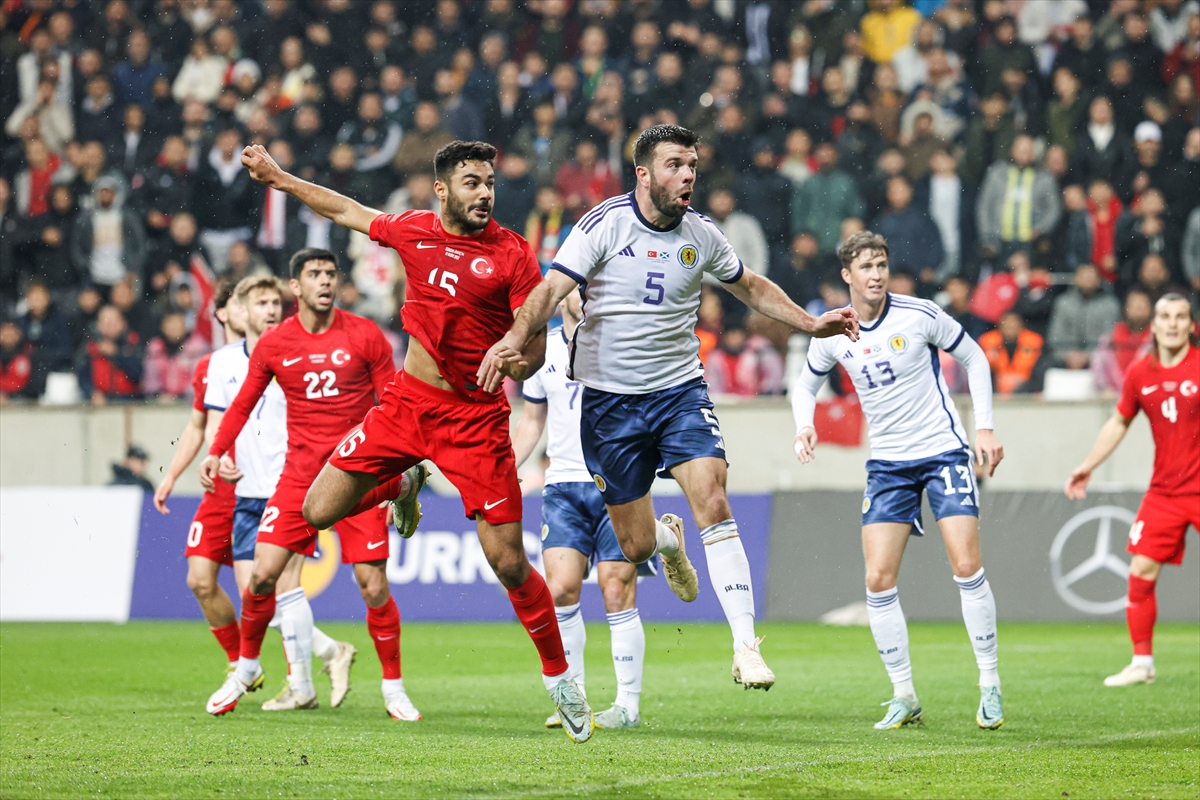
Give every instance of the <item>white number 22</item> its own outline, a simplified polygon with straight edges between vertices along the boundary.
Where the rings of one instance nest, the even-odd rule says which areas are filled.
[[[322,397],[329,397],[338,395],[340,390],[334,386],[336,375],[332,370],[325,370],[319,373],[307,371],[302,378],[309,383],[306,389],[306,396],[311,399],[318,399]],[[325,381],[324,386],[318,386],[323,379]]]

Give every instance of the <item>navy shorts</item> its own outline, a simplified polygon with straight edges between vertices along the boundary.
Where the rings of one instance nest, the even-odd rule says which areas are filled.
[[[961,515],[979,516],[977,487],[975,483],[972,454],[966,450],[954,450],[922,459],[906,461],[871,460],[867,462],[868,479],[862,505],[862,524],[893,522],[913,524],[916,536],[924,533],[921,524],[921,503],[922,491],[927,494],[935,519]]]
[[[268,498],[249,498],[237,497],[234,514],[232,552],[234,561],[254,559],[258,527],[268,501]]]
[[[585,462],[607,504],[618,505],[636,500],[648,494],[656,475],[669,477],[668,470],[673,466],[702,457],[725,458],[725,445],[707,388],[701,377],[672,388],[642,395],[615,394],[583,387],[581,437]]]
[[[566,482],[547,485],[543,491],[543,503],[542,548],[567,547],[578,551],[588,558],[589,563],[605,561],[626,561],[609,518],[602,495],[592,482]],[[657,575],[655,559],[638,566],[639,575]]]

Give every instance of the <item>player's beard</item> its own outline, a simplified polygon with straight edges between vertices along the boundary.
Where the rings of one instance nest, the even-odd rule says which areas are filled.
[[[675,202],[677,198],[672,196],[671,190],[665,185],[657,182],[651,172],[650,179],[649,196],[652,203],[660,214],[671,219],[676,219],[681,217],[686,213],[687,207],[680,208]]]
[[[491,218],[491,210],[489,206],[487,217],[481,222],[469,216],[469,207],[465,204],[460,202],[452,192],[447,192],[446,201],[444,211],[446,218],[455,226],[468,231],[481,231],[486,227]]]

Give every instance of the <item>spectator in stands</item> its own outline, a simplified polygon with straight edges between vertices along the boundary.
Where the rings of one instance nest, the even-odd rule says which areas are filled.
[[[1054,229],[1061,211],[1058,189],[1049,173],[1034,166],[1034,140],[1026,134],[1014,138],[1010,162],[996,162],[989,168],[981,189],[976,217],[981,247],[985,255],[999,255],[1003,257],[1018,249],[1028,250],[1034,240]]]
[[[131,332],[137,335],[138,341],[147,342],[158,333],[159,317],[151,306],[140,298],[135,290],[136,278],[130,273],[125,278],[113,286],[110,295],[110,303],[121,312]]]
[[[94,209],[98,183],[103,178],[115,180],[119,191],[127,197],[129,186],[123,174],[118,170],[109,168],[107,153],[104,145],[97,141],[88,141],[78,151],[78,157],[70,163],[75,169],[75,177],[69,184],[81,210],[88,211]]]
[[[770,276],[785,292],[791,300],[803,308],[820,296],[819,285],[822,278],[822,262],[818,255],[818,244],[815,236],[808,232],[800,232],[792,241],[787,262],[784,266],[774,269]]]
[[[1136,125],[1140,121],[1142,100],[1150,87],[1140,87],[1134,83],[1133,67],[1123,52],[1119,50],[1110,56],[1107,69],[1107,85],[1104,90],[1113,107],[1113,119],[1118,129],[1127,136],[1132,136]]]
[[[1140,195],[1131,206],[1122,213],[1115,226],[1115,250],[1118,262],[1118,281],[1122,288],[1130,286],[1136,280],[1136,273],[1146,256],[1153,254],[1162,257],[1169,273],[1177,275],[1181,242],[1180,232],[1167,221],[1165,200],[1161,191],[1155,188],[1150,188]]]
[[[1086,89],[1094,89],[1101,85],[1104,79],[1105,65],[1105,47],[1095,38],[1093,23],[1088,14],[1080,14],[1071,25],[1070,38],[1061,44],[1054,62],[1054,69],[1065,68],[1078,78]]]
[[[121,464],[115,463],[111,464],[113,476],[109,483],[110,486],[136,486],[151,494],[155,488],[145,475],[148,461],[148,455],[142,448],[136,445],[130,445],[127,450],[125,458]]]
[[[768,394],[782,394],[784,389],[784,364],[782,358],[765,337],[756,334],[751,335],[742,327],[729,327],[722,331],[716,346],[708,355],[705,370],[705,378],[714,393],[742,396],[752,396]]]
[[[708,201],[708,209],[714,223],[722,231],[742,262],[745,268],[760,275],[766,275],[769,264],[769,255],[767,241],[760,224],[753,216],[737,210],[737,202],[733,192],[727,189],[718,189],[710,194]]]
[[[777,167],[779,173],[790,180],[794,187],[800,185],[819,169],[815,159],[811,154],[812,140],[807,131],[802,128],[793,128],[787,134],[784,145],[785,152]]]
[[[529,102],[526,90],[520,84],[520,70],[516,62],[506,61],[499,65],[496,75],[494,91],[483,99],[483,116],[489,142],[507,151],[520,128],[526,123],[530,115]]]
[[[77,214],[73,197],[67,185],[57,185],[52,188],[50,208],[47,212],[30,218],[16,227],[14,239],[22,255],[23,272],[28,274],[16,276],[21,279],[35,277],[47,287],[60,306],[71,297],[85,278],[87,272],[81,272],[72,259],[70,246]]]
[[[575,145],[575,158],[561,166],[556,173],[555,185],[566,209],[573,219],[580,219],[590,210],[603,201],[621,193],[622,186],[619,175],[613,170],[608,160],[599,158],[599,149],[593,140],[584,138]]]
[[[100,73],[88,80],[86,85],[87,93],[76,113],[75,131],[80,141],[98,141],[109,147],[118,139],[121,127],[121,109],[117,105],[110,80],[106,74]]]
[[[913,191],[906,177],[897,175],[889,180],[887,186],[888,208],[870,225],[871,229],[885,237],[888,243],[890,263],[906,265],[916,273],[922,275],[922,282],[932,282],[944,259],[941,233],[926,211],[912,203]]]
[[[68,358],[72,358],[84,344],[94,327],[100,309],[104,301],[102,296],[96,287],[86,284],[79,290],[74,302],[74,309],[67,317],[67,325],[70,336],[71,348]]]
[[[992,328],[991,324],[973,313],[970,308],[971,286],[970,282],[964,277],[955,275],[946,280],[945,289],[948,300],[945,310],[947,314],[960,324],[969,336],[978,341],[982,335]]]
[[[816,147],[815,158],[819,171],[796,188],[792,200],[792,233],[810,231],[816,236],[822,253],[833,253],[838,245],[841,221],[848,217],[862,217],[865,209],[857,189],[849,176],[837,168],[838,156],[835,146],[830,142],[823,142]]]
[[[1148,293],[1153,303],[1157,301],[1163,294],[1170,292],[1182,293],[1182,289],[1174,284],[1171,274],[1162,255],[1150,254],[1143,258],[1137,276],[1137,286]]]
[[[1051,247],[1050,263],[1064,267],[1072,271],[1081,263],[1091,262],[1092,242],[1091,220],[1088,210],[1088,197],[1081,185],[1069,184],[1063,190],[1063,213],[1054,230],[1049,236]]]
[[[1150,323],[1153,315],[1153,304],[1145,290],[1135,287],[1129,291],[1125,298],[1123,318],[1114,325],[1110,332],[1101,337],[1092,359],[1091,367],[1097,389],[1120,393],[1124,375],[1132,362],[1148,353],[1153,345]]]
[[[60,157],[48,149],[44,141],[39,138],[33,138],[24,144],[26,166],[16,176],[12,189],[16,199],[15,210],[19,216],[31,217],[46,213],[50,207],[50,188],[69,167],[65,167]]]
[[[427,101],[417,104],[414,113],[414,127],[410,130],[406,130],[392,163],[393,168],[402,179],[415,172],[428,171],[438,149],[453,140],[453,136],[442,125],[440,113],[436,104]]]
[[[1180,74],[1189,76],[1194,88],[1200,85],[1200,7],[1187,15],[1185,32],[1183,37],[1177,41],[1173,48],[1168,49],[1163,63],[1162,74],[1164,80],[1173,85]]]
[[[1023,320],[1017,312],[1009,311],[1002,316],[997,328],[982,335],[978,341],[988,359],[992,372],[994,389],[1001,395],[1007,395],[1040,391],[1044,369],[1043,354],[1044,341],[1042,336],[1026,328]]]
[[[40,80],[37,85],[37,92],[32,99],[17,106],[6,122],[5,131],[10,137],[19,137],[21,128],[29,118],[36,119],[40,136],[50,150],[61,154],[66,143],[75,137],[75,127],[70,108],[60,101],[57,91],[57,84],[50,80]]]
[[[131,33],[126,43],[127,60],[123,61],[115,66],[112,71],[118,102],[123,106],[130,104],[146,104],[151,98],[152,85],[160,77],[165,77],[168,69],[162,62],[152,57],[152,44],[149,36],[144,29],[135,29]]]
[[[219,274],[224,272],[227,252],[234,241],[250,239],[260,211],[257,202],[260,191],[241,164],[242,136],[236,127],[227,127],[217,135],[211,148],[202,156],[193,181],[193,212],[201,231],[200,238],[211,258],[210,265]]]
[[[512,149],[523,156],[530,165],[530,174],[539,185],[553,182],[558,170],[568,160],[572,138],[568,132],[559,128],[557,115],[553,101],[546,100],[534,105],[532,116],[532,122],[523,127],[513,139]]]
[[[1041,266],[1033,266],[1027,260],[1017,261],[1013,273],[1014,282],[1018,290],[1016,302],[1012,306],[1011,310],[1021,315],[1027,328],[1042,336],[1046,335],[1053,312],[1055,294],[1051,291],[1052,285],[1051,276],[1048,270]]]
[[[188,211],[191,201],[191,182],[188,167],[188,148],[180,136],[170,136],[165,139],[154,163],[143,171],[141,184],[134,196],[137,207],[143,212],[147,228],[151,236],[159,239],[168,231],[174,215]]]
[[[93,209],[79,214],[70,243],[73,262],[80,272],[88,275],[90,282],[98,286],[110,288],[125,278],[128,273],[140,275],[147,253],[147,243],[143,225],[137,213],[125,205],[124,194],[116,180],[106,176],[96,182]]]
[[[23,333],[16,321],[6,316],[0,319],[0,407],[6,405],[10,398],[33,398],[37,396],[32,390],[32,363],[31,359],[32,345],[25,341]]]
[[[130,104],[125,107],[123,114],[123,127],[119,137],[111,147],[114,163],[123,173],[127,181],[141,183],[144,170],[154,163],[160,148],[160,140],[157,135],[146,130],[146,114],[141,105]]]
[[[1052,365],[1072,369],[1084,369],[1089,366],[1092,352],[1103,335],[1111,330],[1120,317],[1121,312],[1119,303],[1102,279],[1099,270],[1092,264],[1082,264],[1075,271],[1073,287],[1058,297],[1055,302],[1047,338],[1051,351]]]
[[[574,216],[565,208],[562,194],[555,186],[544,186],[536,190],[535,202],[521,230],[535,252],[543,273],[549,270],[556,254],[573,226]]]
[[[160,324],[159,334],[150,340],[147,346],[143,367],[142,388],[146,397],[167,401],[187,398],[191,393],[191,379],[197,362],[208,350],[206,343],[199,337],[189,332],[186,319],[182,313],[172,312],[164,315]]]
[[[979,282],[972,296],[971,311],[991,324],[998,324],[1000,317],[1014,306],[1019,296],[1020,288],[1015,275],[1030,271],[1030,255],[1024,251],[1018,250],[1010,254],[1003,265]]]
[[[974,185],[980,185],[989,166],[1004,159],[1011,150],[1017,131],[1013,115],[1009,108],[1007,98],[1003,93],[995,92],[984,97],[980,103],[980,114],[970,122],[966,132],[962,169],[963,178]]]
[[[1117,128],[1114,120],[1112,103],[1106,96],[1100,96],[1093,99],[1088,106],[1088,123],[1085,129],[1078,134],[1072,154],[1073,169],[1080,179],[1086,181],[1097,179],[1112,181],[1125,171],[1126,165],[1132,158],[1132,145],[1125,133]]]
[[[716,346],[724,326],[724,307],[718,291],[709,285],[702,285],[701,300],[698,312],[698,319],[695,333],[699,341],[699,354],[702,364],[707,365],[709,357]]]
[[[863,53],[877,64],[888,63],[913,39],[913,35],[921,21],[921,14],[900,0],[878,0],[870,11],[861,20],[862,45]]]
[[[494,210],[494,216],[499,224],[510,229],[519,231],[523,230],[527,219],[534,206],[537,185],[530,172],[528,160],[521,154],[509,151],[498,164],[495,189],[497,201]]]
[[[1117,282],[1117,256],[1115,246],[1115,238],[1118,219],[1122,213],[1123,205],[1115,195],[1111,185],[1103,179],[1094,179],[1089,187],[1087,209],[1091,248],[1088,260],[1098,268],[1103,278],[1110,283]]]
[[[168,236],[154,245],[148,254],[143,273],[142,290],[145,298],[155,304],[166,303],[166,293],[171,281],[176,275],[190,270],[192,259],[197,257],[210,264],[208,253],[197,237],[198,229],[194,218],[190,213],[185,212],[174,215],[171,219]]]
[[[1183,273],[1194,292],[1200,293],[1200,206],[1196,206],[1190,213],[1187,220],[1181,254]]]
[[[34,281],[27,286],[24,296],[26,311],[19,321],[24,340],[33,348],[31,357],[32,372],[30,392],[37,397],[44,389],[47,373],[70,370],[75,347],[66,321],[55,305],[48,289],[41,283]]]
[[[839,163],[845,166],[846,172],[860,187],[868,175],[872,166],[884,148],[885,142],[871,118],[871,113],[865,102],[856,98],[846,107],[843,130],[836,140],[839,156]]]
[[[936,267],[935,282],[941,283],[951,276],[959,274],[965,267],[973,265],[978,247],[974,212],[977,194],[975,187],[961,179],[957,171],[957,160],[950,150],[943,148],[934,151],[930,160],[931,173],[917,182],[913,189],[913,205],[930,216],[938,230],[944,254],[941,264]]]
[[[771,252],[771,263],[785,261],[790,233],[789,209],[793,190],[791,182],[775,168],[775,152],[770,139],[766,137],[758,137],[752,143],[752,164],[750,169],[741,176],[736,197],[738,206],[760,223]]]
[[[1171,165],[1164,163],[1161,158],[1162,144],[1162,132],[1157,124],[1149,120],[1144,120],[1137,125],[1134,132],[1134,158],[1126,162],[1122,174],[1118,176],[1117,190],[1123,201],[1129,203],[1152,186],[1161,187],[1166,185]]]
[[[475,103],[463,95],[462,91],[465,75],[459,71],[443,68],[436,73],[434,86],[445,126],[455,139],[471,141],[481,139],[485,132],[482,111]]]
[[[1055,96],[1046,109],[1047,121],[1047,144],[1063,147],[1069,156],[1075,144],[1078,128],[1088,105],[1088,98],[1078,77],[1063,65],[1055,68],[1053,76],[1053,85]]]
[[[141,396],[140,382],[143,369],[143,347],[136,334],[129,331],[122,315],[114,306],[108,305],[100,308],[93,331],[77,357],[76,372],[84,396],[97,406],[104,406],[112,399],[132,399]]]

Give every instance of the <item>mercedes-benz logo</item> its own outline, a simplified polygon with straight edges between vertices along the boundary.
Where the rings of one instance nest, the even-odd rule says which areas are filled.
[[[1132,526],[1137,515],[1123,507],[1106,505],[1092,508],[1075,515],[1059,530],[1053,542],[1050,552],[1051,573],[1054,586],[1060,597],[1071,607],[1088,614],[1101,615],[1112,614],[1125,608],[1126,594],[1123,583],[1128,579],[1129,565],[1112,550],[1112,529],[1114,520],[1124,523],[1127,528]],[[1122,580],[1122,592],[1120,597],[1110,601],[1098,602],[1081,597],[1073,591],[1072,586],[1081,580],[1104,569]],[[1063,575],[1062,555],[1065,545],[1074,533],[1087,524],[1094,521],[1098,522],[1093,554]]]

